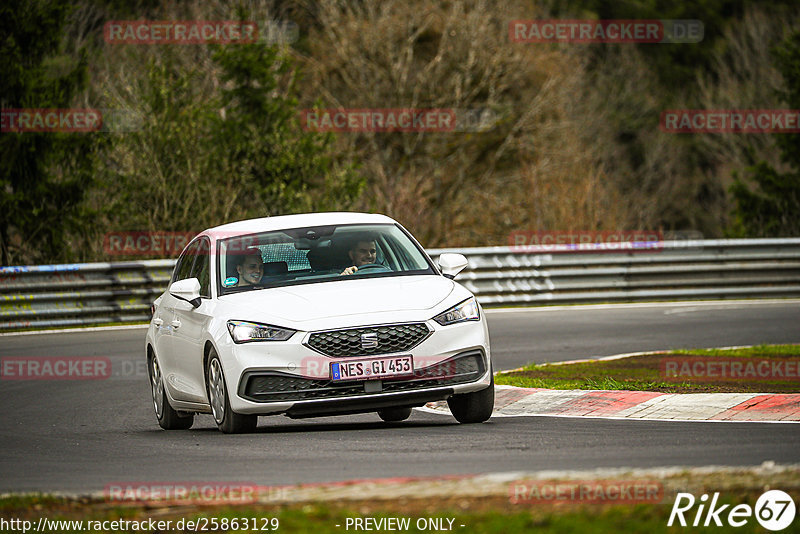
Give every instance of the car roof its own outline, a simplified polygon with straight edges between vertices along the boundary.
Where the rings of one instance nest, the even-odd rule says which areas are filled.
[[[324,213],[310,213],[259,218],[239,221],[222,225],[206,230],[201,233],[222,238],[248,234],[310,226],[350,224],[396,224],[394,220],[384,215],[352,212],[326,212]]]

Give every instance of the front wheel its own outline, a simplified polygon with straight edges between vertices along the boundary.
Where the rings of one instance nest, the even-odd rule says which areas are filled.
[[[207,364],[206,381],[209,401],[214,419],[221,431],[225,433],[241,433],[252,432],[257,426],[257,415],[251,415],[239,414],[232,411],[220,359],[212,348]]]
[[[452,414],[459,423],[481,423],[489,419],[492,413],[494,405],[494,385],[493,374],[491,374],[491,379],[489,387],[479,391],[463,394],[456,394],[447,399],[448,405]]]
[[[159,364],[154,354],[149,358],[148,369],[150,378],[152,398],[155,412],[160,427],[166,430],[182,430],[189,429],[193,424],[194,414],[183,415],[173,409],[169,403],[165,390],[163,376]]]

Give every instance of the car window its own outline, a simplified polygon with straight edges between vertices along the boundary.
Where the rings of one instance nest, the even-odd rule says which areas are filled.
[[[177,263],[173,277],[172,283],[192,277],[190,275],[196,253],[199,247],[199,239],[190,244],[180,257]]]
[[[433,268],[417,244],[396,224],[351,225],[300,228],[232,237],[219,242],[219,282],[221,294],[263,287],[274,287],[324,281],[344,280],[343,276],[362,277],[373,277],[415,274],[435,274]],[[249,272],[240,277],[241,266],[249,264]],[[352,265],[359,268],[345,273]]]
[[[210,254],[208,253],[210,248],[210,239],[203,237],[198,240],[199,245],[195,250],[195,259],[188,278],[197,278],[200,283],[200,296],[210,298]]]

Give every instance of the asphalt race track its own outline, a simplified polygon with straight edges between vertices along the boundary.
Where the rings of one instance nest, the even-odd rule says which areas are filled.
[[[770,460],[780,463],[800,463],[800,424],[633,421],[548,417],[495,418],[482,425],[459,425],[449,416],[415,412],[407,423],[385,424],[375,414],[298,420],[278,416],[260,419],[256,434],[228,436],[218,432],[210,416],[199,416],[191,431],[164,432],[157,426],[150,398],[149,386],[142,362],[144,329],[0,337],[0,357],[27,356],[108,356],[119,374],[105,380],[69,381],[0,381],[0,474],[0,491],[102,491],[106,485],[124,482],[221,481],[272,485],[368,478],[609,467],[634,467],[724,465],[754,465]],[[729,302],[546,308],[522,311],[501,310],[488,312],[495,369],[511,369],[531,361],[556,361],[657,349],[745,345],[764,343],[800,343],[800,302],[796,301],[738,303]]]

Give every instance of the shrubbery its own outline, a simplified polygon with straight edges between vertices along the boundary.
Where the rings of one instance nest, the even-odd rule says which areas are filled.
[[[698,230],[708,237],[797,234],[796,218],[798,135],[673,135],[658,130],[659,113],[666,108],[798,108],[796,63],[774,59],[768,51],[798,27],[797,7],[788,2],[765,5],[743,0],[710,0],[672,3],[669,12],[656,11],[647,0],[613,3],[584,0],[538,5],[522,0],[497,4],[482,1],[450,2],[307,2],[300,0],[249,5],[252,12],[238,12],[222,1],[167,4],[142,0],[136,7],[112,0],[75,4],[54,0],[4,3],[2,7],[3,108],[76,107],[124,111],[136,120],[128,132],[79,134],[1,134],[0,245],[3,264],[101,260],[104,233],[127,230],[193,231],[243,218],[307,211],[355,209],[382,212],[399,219],[428,246],[504,245],[514,230]],[[555,18],[693,18],[705,21],[705,40],[697,45],[564,45],[511,43],[508,38],[509,20]],[[102,41],[103,22],[122,19],[293,20],[300,26],[300,40],[290,45],[118,45]],[[308,132],[299,127],[299,111],[308,108],[450,108],[487,111],[497,121],[482,130],[430,133]],[[748,169],[748,180],[734,182],[731,171]]]

